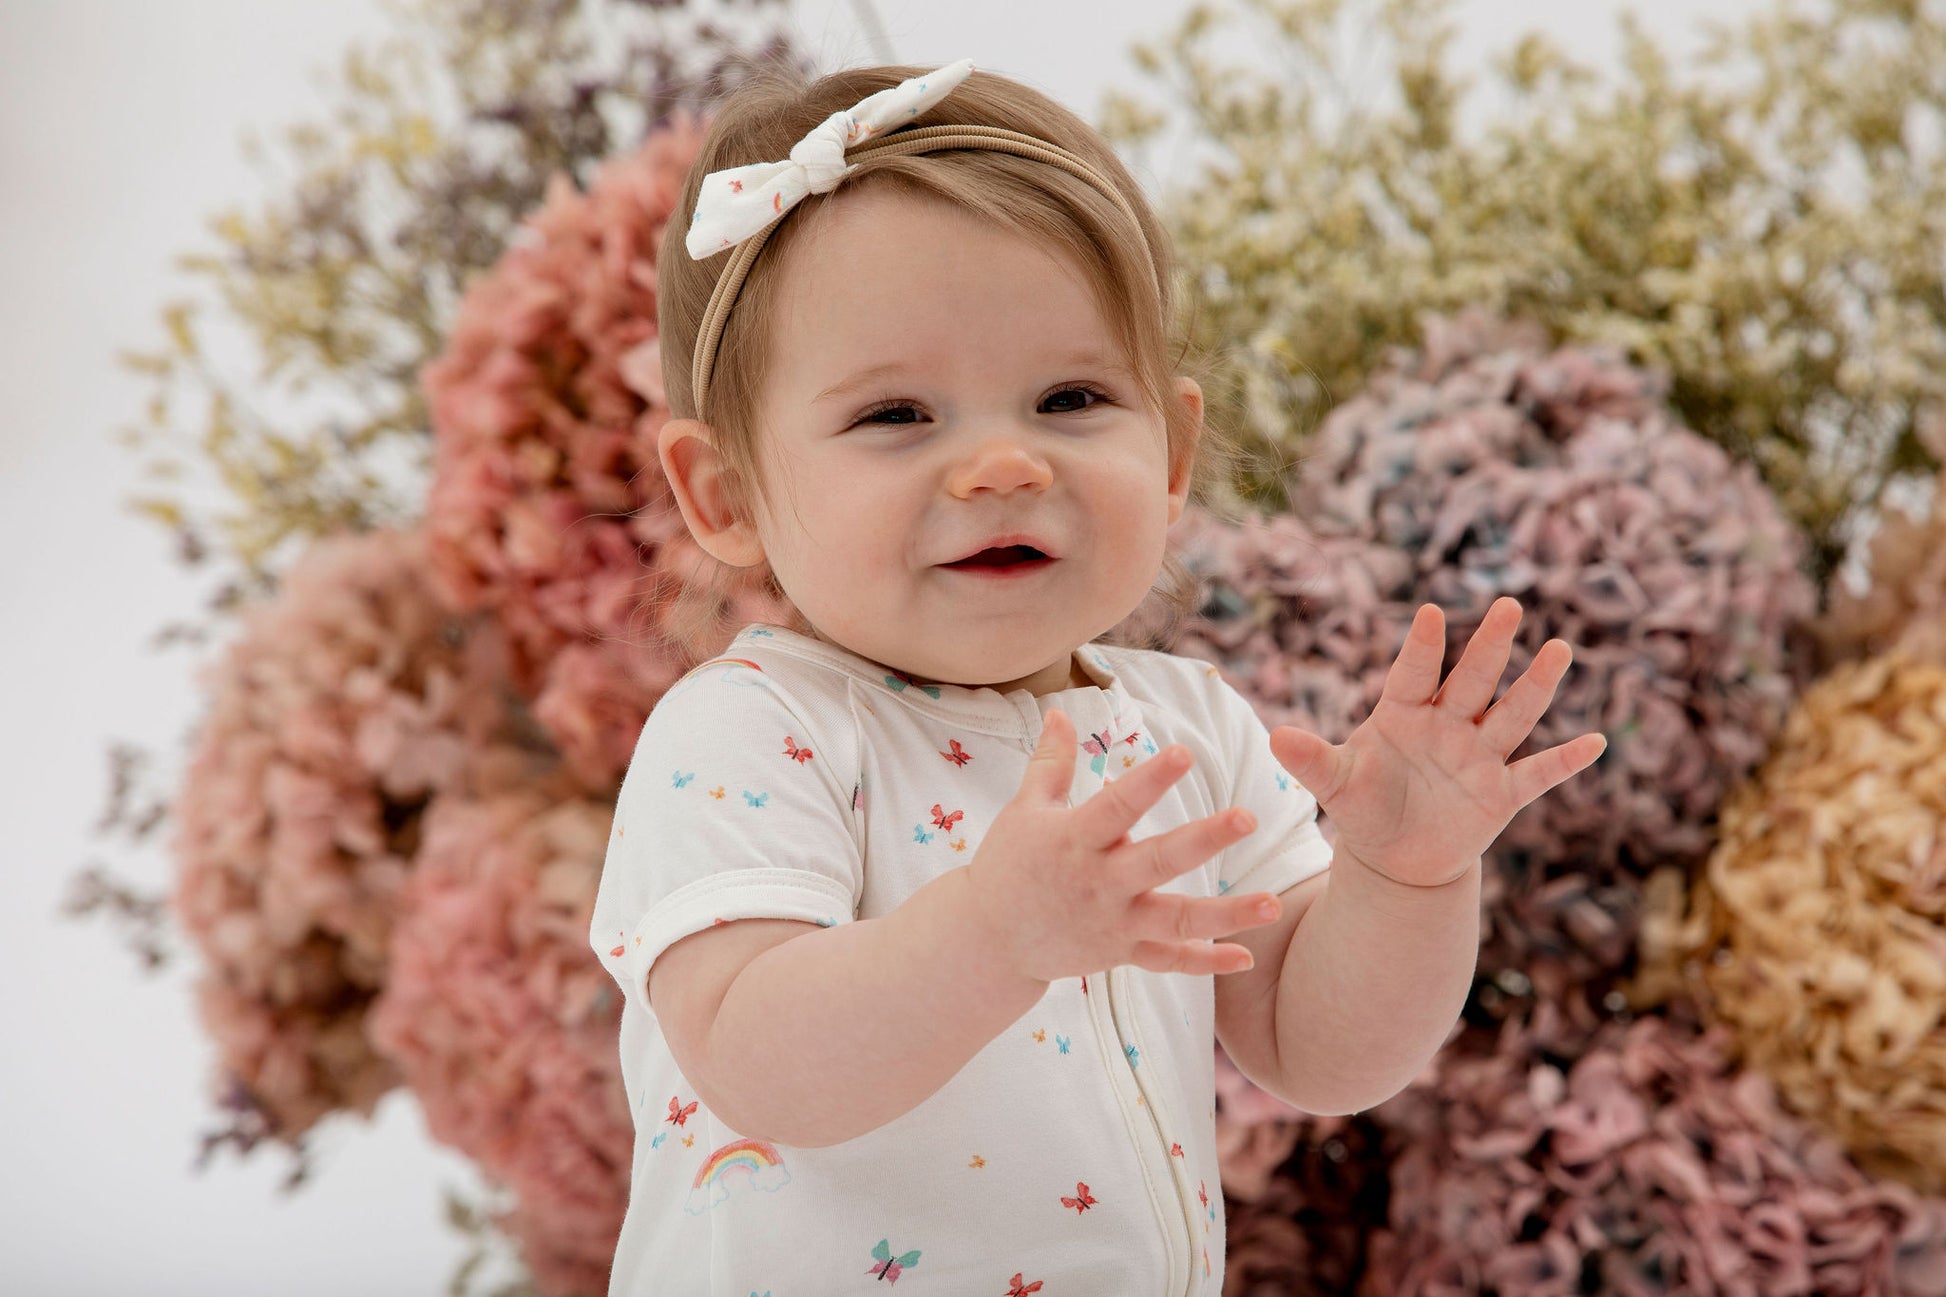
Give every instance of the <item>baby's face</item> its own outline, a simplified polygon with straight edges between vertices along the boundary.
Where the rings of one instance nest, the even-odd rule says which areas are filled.
[[[1164,423],[1144,407],[1110,330],[1077,272],[1043,250],[940,202],[874,187],[836,194],[826,222],[797,244],[783,276],[759,447],[775,497],[757,520],[762,548],[787,595],[822,636],[858,654],[927,681],[1045,693],[1069,687],[1072,650],[1116,625],[1142,602],[1161,569],[1167,531],[1184,508],[1189,470],[1170,481]],[[1032,535],[1054,561],[1002,578],[945,566],[1008,534]],[[1201,394],[1192,380],[1180,379],[1178,391],[1200,416]]]

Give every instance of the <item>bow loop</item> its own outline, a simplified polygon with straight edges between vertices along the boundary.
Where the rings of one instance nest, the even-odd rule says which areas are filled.
[[[853,145],[903,125],[944,98],[975,70],[972,59],[963,59],[873,93],[849,109],[835,111],[794,144],[787,159],[728,168],[707,174],[701,183],[684,246],[694,260],[703,260],[755,235],[811,193],[831,192],[854,167],[845,162],[845,151]]]

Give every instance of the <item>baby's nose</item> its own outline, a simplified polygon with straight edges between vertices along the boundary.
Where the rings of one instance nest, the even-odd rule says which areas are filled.
[[[983,438],[957,467],[953,476],[955,494],[964,495],[979,489],[1007,491],[1029,487],[1044,487],[1052,481],[1052,470],[1046,458],[1033,450],[1023,437],[1012,435],[999,435]]]

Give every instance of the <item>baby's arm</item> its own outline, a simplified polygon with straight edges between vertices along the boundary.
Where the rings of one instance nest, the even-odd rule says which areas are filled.
[[[680,1068],[715,1114],[738,1133],[799,1147],[823,1147],[857,1137],[895,1120],[935,1093],[988,1043],[1040,1001],[1049,983],[1008,971],[991,953],[997,947],[978,923],[963,865],[927,883],[887,915],[825,927],[780,920],[768,936],[747,931],[758,921],[743,921],[693,934],[672,946],[651,968],[650,997]]]

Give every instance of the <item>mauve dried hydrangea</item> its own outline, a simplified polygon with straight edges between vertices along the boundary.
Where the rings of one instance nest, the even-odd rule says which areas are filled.
[[[1366,1264],[1367,1241],[1373,1229],[1384,1223],[1390,1152],[1378,1127],[1366,1117],[1315,1118],[1257,1199],[1228,1201],[1224,1297],[1341,1297],[1356,1291]]]
[[[701,557],[662,476],[654,440],[669,411],[660,403],[654,256],[706,127],[680,113],[638,148],[605,164],[585,194],[557,175],[542,209],[525,221],[528,237],[470,286],[442,354],[423,372],[437,449],[425,520],[441,592],[458,609],[491,609],[514,646],[514,680],[575,770],[592,785],[619,781],[651,705],[692,664],[673,653],[643,651],[639,619],[688,578]],[[783,612],[749,582],[738,591],[740,622],[778,619]]]
[[[529,784],[558,763],[505,688],[505,650],[492,625],[442,612],[428,587],[423,540],[416,532],[381,531],[320,541],[295,565],[277,599],[245,614],[243,636],[201,675],[210,703],[175,804],[173,909],[207,965],[195,987],[201,1018],[218,1051],[220,1091],[247,1149],[260,1134],[291,1143],[334,1109],[370,1114],[378,1098],[400,1078],[366,1039],[366,1009],[386,980],[398,894],[414,865],[427,803],[444,792],[485,794]]]
[[[513,1191],[517,1205],[496,1222],[516,1243],[539,1291],[547,1297],[603,1293],[627,1201],[632,1130],[615,1044],[621,1008],[610,980],[587,952],[587,932],[614,807],[579,797],[563,779],[474,801],[442,797],[429,812],[414,871],[399,895],[388,980],[369,1013],[369,1037],[403,1074],[422,1106],[432,1136],[469,1156],[489,1178]]]
[[[1686,898],[1676,878],[1660,879],[1642,935],[1644,970],[1637,1001],[1651,1004],[1678,987],[1692,992],[1713,1020],[1727,1025],[1740,1059],[1770,1075],[1789,1109],[1839,1138],[1863,1167],[1930,1192],[1946,1191],[1946,663],[1913,661],[1895,653],[1841,666],[1806,692],[1781,734],[1774,757],[1723,806],[1719,844]]]
[[[1412,1086],[1389,1104],[1398,1151],[1391,1165],[1388,1225],[1372,1236],[1363,1292],[1378,1294],[1494,1293],[1514,1297],[1593,1292],[1643,1295],[1673,1292],[1782,1295],[1900,1294],[1935,1297],[1946,1294],[1946,1201],[1920,1197],[1903,1184],[1870,1181],[1832,1140],[1793,1121],[1779,1109],[1765,1076],[1726,1067],[1720,1027],[1701,1035],[1681,1014],[1607,1027],[1594,1047],[1566,1068],[1529,1038],[1509,1030],[1492,1056],[1452,1061],[1434,1086]]]
[[[1423,351],[1397,351],[1369,389],[1343,403],[1320,429],[1291,481],[1292,511],[1236,528],[1186,515],[1178,544],[1206,584],[1202,615],[1186,624],[1172,649],[1215,662],[1257,706],[1267,726],[1292,723],[1338,743],[1371,712],[1419,603],[1436,602],[1446,612],[1449,671],[1495,598],[1513,595],[1525,613],[1499,691],[1526,670],[1551,636],[1573,645],[1575,659],[1542,720],[1510,761],[1595,729],[1611,741],[1601,761],[1517,814],[1488,853],[1483,902],[1482,994],[1520,1000],[1538,960],[1556,959],[1597,1002],[1632,956],[1642,877],[1657,865],[1700,863],[1719,799],[1760,760],[1800,682],[1813,673],[1804,622],[1816,609],[1815,592],[1798,568],[1803,545],[1753,473],[1666,416],[1662,380],[1596,348],[1545,349],[1531,330],[1469,312],[1454,320],[1430,319]]]

